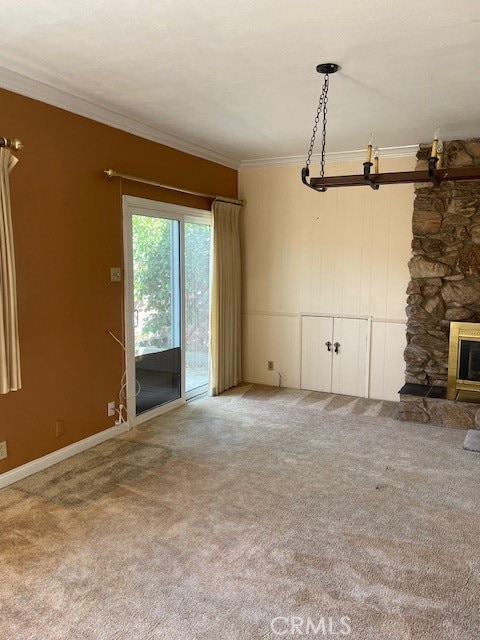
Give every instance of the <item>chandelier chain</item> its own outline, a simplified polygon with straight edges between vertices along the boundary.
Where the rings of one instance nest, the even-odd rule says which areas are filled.
[[[317,132],[320,119],[320,114],[322,114],[322,137],[321,160],[321,177],[324,177],[325,165],[326,139],[327,111],[329,77],[328,72],[325,77],[317,108],[309,149],[306,162],[306,168],[309,169],[313,152]]]
[[[321,161],[321,177],[324,177],[325,169],[326,142],[327,111],[328,93],[329,77],[326,73],[323,90],[324,95],[323,104],[323,123],[322,138]]]

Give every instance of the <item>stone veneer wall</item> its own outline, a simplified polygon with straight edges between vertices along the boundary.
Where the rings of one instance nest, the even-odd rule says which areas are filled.
[[[446,386],[448,353],[449,321],[463,321],[480,322],[480,181],[465,182],[444,182],[437,188],[427,184],[416,184],[413,218],[412,256],[409,265],[411,279],[407,289],[407,346],[404,353],[406,365],[406,382],[424,385]],[[446,142],[444,166],[449,167],[480,166],[480,139]],[[417,170],[426,169],[431,145],[421,145],[418,154]]]

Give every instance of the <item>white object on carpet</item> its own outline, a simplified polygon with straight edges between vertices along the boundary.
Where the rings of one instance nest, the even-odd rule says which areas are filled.
[[[464,441],[463,448],[470,451],[480,452],[480,430],[469,429]]]

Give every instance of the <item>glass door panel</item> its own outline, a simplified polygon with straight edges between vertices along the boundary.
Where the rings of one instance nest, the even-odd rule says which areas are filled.
[[[180,295],[181,287],[180,272],[180,224],[179,220],[135,214],[132,218],[133,277],[135,373],[137,384],[136,415],[150,410],[181,397],[181,318]]]
[[[192,396],[202,393],[207,390],[209,374],[209,315],[210,293],[210,265],[211,225],[207,224],[187,221],[184,226],[185,243],[185,388],[187,395]]]

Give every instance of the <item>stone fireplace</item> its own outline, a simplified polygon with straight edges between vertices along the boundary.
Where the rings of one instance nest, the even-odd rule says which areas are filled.
[[[412,229],[412,256],[409,262],[410,280],[407,289],[407,346],[404,353],[406,368],[405,384],[400,393],[399,418],[472,429],[475,414],[480,405],[472,403],[446,401],[450,322],[480,322],[480,181],[462,182],[443,182],[438,188],[427,184],[416,184]],[[480,166],[480,139],[452,141],[445,144],[444,167]],[[417,157],[417,170],[426,169],[431,145],[421,145]]]

